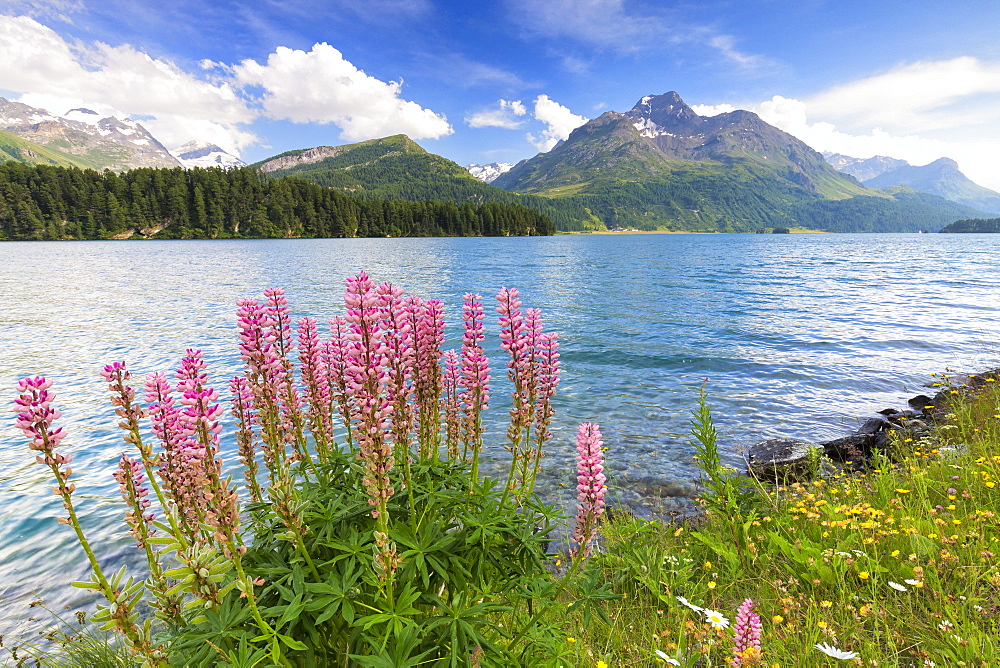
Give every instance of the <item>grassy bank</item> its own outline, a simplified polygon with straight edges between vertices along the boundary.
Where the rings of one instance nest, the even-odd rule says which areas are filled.
[[[716,611],[733,623],[736,608],[749,597],[762,621],[760,666],[819,666],[846,663],[887,666],[992,666],[1000,655],[998,636],[1000,573],[997,563],[1000,507],[1000,374],[986,374],[980,389],[951,388],[951,410],[930,437],[917,441],[900,436],[889,458],[878,460],[868,473],[837,476],[777,489],[770,487],[740,488],[738,480],[717,469],[716,488],[705,493],[706,518],[684,526],[667,526],[620,517],[604,524],[602,552],[595,560],[603,579],[621,597],[607,607],[611,624],[579,621],[566,627],[568,643],[577,647],[577,665],[606,664],[620,666],[664,665],[666,657],[683,666],[722,666],[733,660],[733,626],[708,619]],[[816,647],[823,644],[831,654],[857,658],[835,658]],[[708,610],[699,612],[679,599]]]

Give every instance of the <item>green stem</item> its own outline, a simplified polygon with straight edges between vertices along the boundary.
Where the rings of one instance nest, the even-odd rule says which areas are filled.
[[[242,566],[242,559],[239,553],[239,547],[231,537],[229,543],[233,561],[239,579],[241,583],[255,621],[265,636],[269,637],[269,643],[271,647],[271,656],[275,663],[291,668],[292,664],[282,654],[280,650],[280,643],[277,637],[277,632],[263,618],[256,604],[256,599],[253,589],[253,582],[246,574]]]
[[[533,615],[523,627],[511,640],[509,644],[511,646],[515,645],[541,617],[557,603],[559,597],[566,589],[576,571],[585,560],[581,555],[572,560],[570,568],[567,572],[555,593],[550,596],[548,605],[540,606],[538,611]]]

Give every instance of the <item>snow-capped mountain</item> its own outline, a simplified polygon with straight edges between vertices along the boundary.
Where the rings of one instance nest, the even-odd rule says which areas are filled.
[[[822,152],[823,156],[829,164],[839,171],[853,176],[863,182],[900,167],[909,166],[907,161],[890,157],[877,155],[871,158],[863,159],[855,158],[841,154],[829,152]]]
[[[514,163],[503,163],[493,162],[485,165],[473,164],[467,165],[466,168],[472,176],[487,183],[491,183],[497,178],[514,167]]]
[[[214,144],[194,140],[172,150],[171,154],[187,169],[198,167],[204,168],[215,167],[229,168],[234,167],[242,167],[246,165],[242,160],[228,153],[218,146]]]
[[[74,156],[83,164],[96,168],[124,169],[138,167],[175,167],[181,164],[140,123],[128,118],[104,117],[90,109],[78,108],[70,110],[61,116],[46,110],[0,98],[0,129],[36,143],[48,146]]]

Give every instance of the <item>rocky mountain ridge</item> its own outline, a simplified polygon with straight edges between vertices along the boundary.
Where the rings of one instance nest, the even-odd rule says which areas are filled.
[[[101,170],[107,168],[117,171],[141,167],[237,167],[245,164],[216,145],[205,142],[193,141],[170,151],[140,123],[130,118],[104,116],[88,108],[74,108],[61,115],[39,108],[0,97],[0,130],[37,145],[42,146],[66,156],[69,164]],[[9,159],[21,159],[11,154]]]
[[[38,144],[46,146],[76,157],[83,163],[98,169],[105,167],[118,170],[139,167],[178,167],[180,163],[146,128],[134,120],[104,117],[89,109],[72,109],[64,116],[59,116],[42,109],[0,98],[0,129]]]

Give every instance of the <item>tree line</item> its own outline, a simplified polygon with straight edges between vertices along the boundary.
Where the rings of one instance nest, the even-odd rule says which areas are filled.
[[[551,219],[536,210],[516,204],[493,202],[410,201],[356,197],[290,176],[272,178],[251,167],[232,169],[141,168],[119,173],[86,169],[8,162],[0,165],[0,240],[107,239],[137,237],[166,238],[252,238],[428,236],[518,236],[554,234],[555,227]]]
[[[942,233],[1000,233],[1000,218],[993,218],[991,219],[968,219],[955,221],[941,230]]]

